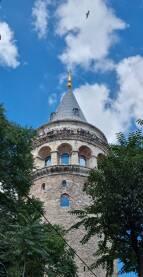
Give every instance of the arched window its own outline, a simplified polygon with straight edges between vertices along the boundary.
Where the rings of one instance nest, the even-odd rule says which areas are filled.
[[[60,206],[63,207],[69,207],[70,206],[70,202],[69,197],[67,194],[62,194],[60,200]]]
[[[42,183],[41,188],[43,190],[45,190],[45,183]]]
[[[99,153],[97,157],[97,163],[103,162],[102,161],[105,159],[105,155],[103,153]]]
[[[73,108],[73,112],[75,116],[79,116],[79,109],[77,108]]]
[[[45,160],[45,165],[46,167],[51,165],[51,156],[50,155],[46,157]]]
[[[50,120],[52,121],[53,120],[55,115],[56,115],[56,112],[52,112],[50,115]]]
[[[86,166],[86,157],[84,155],[80,155],[79,158],[79,162],[80,166]]]
[[[66,187],[67,186],[67,182],[68,181],[64,180],[62,182],[62,187]]]
[[[51,148],[48,146],[44,146],[39,150],[38,154],[39,156],[43,161],[45,166],[50,166],[51,164]]]
[[[60,158],[61,160],[61,165],[68,165],[69,163],[69,154],[67,153],[63,153]]]
[[[91,157],[91,149],[88,147],[84,145],[80,147],[79,150],[79,162],[80,166],[84,166],[89,167],[89,161]]]
[[[58,148],[58,152],[59,162],[61,165],[68,165],[70,162],[70,157],[72,152],[72,148],[70,144],[66,143],[61,144]]]

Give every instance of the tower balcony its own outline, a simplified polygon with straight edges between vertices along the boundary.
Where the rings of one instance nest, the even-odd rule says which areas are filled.
[[[38,147],[45,144],[53,141],[68,140],[76,140],[84,142],[91,143],[92,145],[99,146],[105,148],[106,151],[107,147],[107,142],[105,137],[98,129],[94,127],[94,133],[93,131],[89,131],[82,128],[72,129],[74,128],[65,127],[58,129],[52,129],[52,128],[47,131],[46,129],[40,132],[42,132],[42,134],[37,136],[37,137],[33,142],[33,148]],[[101,133],[100,134],[101,137],[97,136],[96,132],[97,133]],[[88,124],[88,128],[89,127],[93,125]],[[66,124],[68,122],[67,120]],[[75,123],[78,124],[78,123],[79,122]]]
[[[87,177],[91,169],[90,168],[78,165],[54,165],[52,166],[44,167],[40,169],[36,169],[33,173],[33,180],[38,179],[44,176],[56,175],[61,174],[70,174],[79,175]]]

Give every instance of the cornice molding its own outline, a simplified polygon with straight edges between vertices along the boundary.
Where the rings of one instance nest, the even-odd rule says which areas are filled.
[[[84,142],[86,142],[92,144],[96,146],[102,147],[105,152],[107,148],[107,143],[105,142],[101,139],[95,134],[85,130],[85,129],[80,128],[76,129],[68,128],[62,128],[60,129],[54,129],[47,132],[46,134],[39,136],[34,140],[33,144],[33,148],[38,147],[46,143],[59,140],[78,140]]]

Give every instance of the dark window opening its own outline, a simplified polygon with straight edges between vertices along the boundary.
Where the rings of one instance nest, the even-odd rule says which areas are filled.
[[[79,116],[79,109],[77,108],[73,108],[73,111],[74,115]]]
[[[49,157],[46,157],[45,162],[45,166],[50,166],[51,164],[51,156],[47,156]]]
[[[65,187],[66,187],[67,183],[67,181],[65,180],[62,181],[62,186]]]
[[[50,115],[50,120],[53,120],[55,115],[57,114],[54,112],[53,111]]]
[[[99,153],[97,157],[97,161],[99,162],[100,160],[101,162],[105,159],[105,155],[101,153]]]
[[[45,184],[44,182],[41,186],[41,189],[44,190],[45,190]]]

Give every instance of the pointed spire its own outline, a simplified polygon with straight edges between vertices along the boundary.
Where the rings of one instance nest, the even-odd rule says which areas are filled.
[[[68,72],[68,76],[67,83],[68,91],[63,97],[55,113],[54,112],[51,118],[51,121],[66,120],[64,119],[71,120],[76,120],[86,122],[86,120],[78,103],[72,91],[72,75],[71,71]]]
[[[70,91],[72,88],[72,74],[71,69],[68,73],[68,81],[67,86]]]

